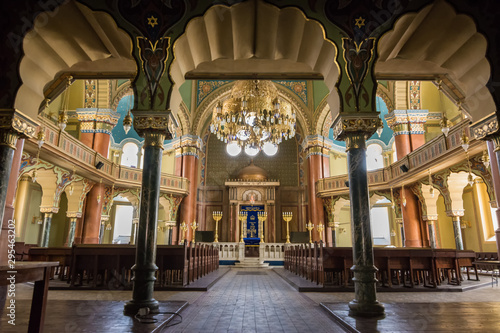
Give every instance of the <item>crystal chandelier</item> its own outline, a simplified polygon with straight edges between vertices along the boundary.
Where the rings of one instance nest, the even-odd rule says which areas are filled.
[[[210,131],[220,140],[227,144],[226,151],[232,156],[238,155],[243,148],[248,156],[256,156],[262,149],[266,155],[271,156],[277,153],[279,143],[295,136],[296,115],[292,110],[290,104],[279,100],[277,88],[271,81],[264,80],[235,81],[229,98],[222,103],[218,103],[214,111]]]

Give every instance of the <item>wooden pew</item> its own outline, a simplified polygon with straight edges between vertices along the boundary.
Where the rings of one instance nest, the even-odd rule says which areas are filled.
[[[60,280],[64,280],[69,278],[71,263],[71,248],[67,247],[53,247],[49,248],[39,247],[28,247],[29,251],[27,258],[29,258],[29,261],[46,262],[59,262],[59,265],[51,268],[51,274],[50,278],[53,279],[55,275],[59,276]],[[26,246],[26,244],[23,248],[23,251]]]

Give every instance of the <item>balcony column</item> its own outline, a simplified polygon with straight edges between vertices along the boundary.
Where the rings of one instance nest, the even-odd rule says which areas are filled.
[[[8,223],[3,223],[4,217],[14,215],[9,210],[13,203],[9,199],[9,189],[14,199],[15,195],[15,190],[10,185],[12,180],[17,185],[17,177],[12,173],[12,169],[19,169],[20,156],[19,162],[15,160],[16,149],[20,151],[16,154],[22,153],[22,142],[19,143],[21,149],[19,149],[18,142],[18,138],[35,137],[37,124],[27,117],[15,110],[7,110],[5,109],[0,111],[0,185],[0,214],[0,262],[7,262],[8,231]],[[5,213],[5,208],[7,204],[7,216]]]
[[[100,183],[96,183],[89,192],[87,196],[86,203],[84,219],[83,233],[82,238],[82,244],[99,244],[100,237],[101,221],[101,217],[103,206],[105,189],[104,184]]]
[[[327,237],[327,239],[329,238],[329,241],[327,241],[327,245],[333,247],[337,247],[336,222],[328,222]],[[329,236],[328,235],[329,233],[331,235]]]
[[[500,165],[500,135],[493,136],[491,141],[487,141],[487,144],[490,161],[490,168],[493,180],[493,184],[494,188],[497,205],[495,212],[498,221],[500,221]],[[497,253],[500,258],[500,224],[495,232],[496,236]]]
[[[453,211],[448,211],[446,212],[447,216],[452,217],[453,225],[454,237],[457,251],[458,250],[464,250],[463,241],[461,227],[461,219],[464,215],[464,210],[451,210]]]
[[[58,208],[51,207],[53,208],[51,208],[46,209],[42,208],[40,211],[44,214],[44,218],[43,223],[41,235],[40,247],[48,247],[49,245],[50,234],[51,224],[53,214],[58,212]]]
[[[328,148],[330,147],[325,147],[325,141],[323,137],[317,135],[313,136],[310,136],[305,139],[303,143],[303,148],[306,153],[306,158],[308,162],[308,179],[309,201],[309,219],[305,223],[311,222],[315,225],[324,224],[324,212],[322,199],[316,196],[316,183],[318,180],[329,176],[329,166],[326,175],[325,172],[325,166],[324,159],[329,157]],[[319,236],[317,232],[313,232],[313,241],[319,241]]]
[[[388,126],[393,130],[394,134],[397,156],[398,160],[402,159],[410,153],[425,143],[424,129],[424,125],[427,119],[428,111],[424,110],[408,109],[410,110],[395,110],[385,116]],[[407,203],[405,207],[402,207],[405,236],[404,246],[409,247],[422,247],[422,238],[420,230],[420,218],[418,212],[418,198],[413,194],[411,190],[405,188],[404,193],[401,191],[402,199],[404,194]]]
[[[139,213],[139,220],[136,241],[136,256],[135,265],[131,268],[134,273],[132,299],[124,305],[124,315],[136,315],[141,308],[149,308],[152,313],[157,313],[159,309],[159,303],[153,297],[154,284],[156,280],[155,273],[158,268],[155,263],[156,255],[157,224],[159,201],[162,157],[163,145],[166,138],[171,138],[167,129],[168,121],[168,115],[159,115],[155,113],[138,112],[134,116],[134,128],[144,139],[144,162]]]
[[[77,218],[81,217],[81,213],[74,213],[68,212],[66,217],[69,217],[69,229],[67,239],[65,246],[72,247],[74,241],[76,224]]]
[[[121,115],[111,109],[93,108],[78,108],[76,111],[80,123],[81,135],[80,139],[85,145],[99,153],[105,158],[108,158],[111,132],[116,125]]]
[[[433,215],[431,216],[429,215],[423,218],[426,221],[428,230],[430,247],[433,249],[437,249],[437,241],[436,237],[435,224],[438,219],[438,215]]]
[[[190,241],[194,240],[193,230],[191,227],[192,223],[196,220],[197,204],[198,171],[198,162],[200,149],[202,144],[202,140],[199,137],[187,135],[180,138],[180,143],[182,150],[181,157],[182,155],[182,172],[181,176],[189,180],[189,194],[185,197],[181,203],[180,212],[180,222],[184,222],[189,226],[186,232],[186,239]]]
[[[380,125],[380,120],[377,113],[340,113],[333,125],[334,137],[338,140],[345,140],[347,154],[352,231],[353,249],[353,265],[351,269],[354,273],[355,297],[349,304],[349,314],[353,316],[375,317],[384,315],[384,306],[376,300],[376,281],[375,274],[377,269],[374,265],[374,261],[370,217],[370,210],[366,158],[366,138],[371,136]]]

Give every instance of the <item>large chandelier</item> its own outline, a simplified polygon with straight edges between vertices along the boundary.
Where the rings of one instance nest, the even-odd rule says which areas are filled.
[[[278,150],[278,145],[284,140],[294,137],[295,133],[296,116],[289,103],[279,100],[277,88],[270,80],[251,80],[247,81],[235,81],[230,97],[221,104],[220,100],[214,110],[212,122],[210,126],[211,133],[215,134],[217,138],[227,144],[226,151],[232,156],[238,155],[243,148],[248,156],[256,156],[262,149],[267,156],[275,155]]]

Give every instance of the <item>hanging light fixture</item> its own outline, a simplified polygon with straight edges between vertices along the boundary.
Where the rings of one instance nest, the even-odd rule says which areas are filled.
[[[130,97],[127,103],[127,115],[124,117],[123,122],[123,127],[126,135],[129,132],[132,126],[131,107],[131,103],[132,97]]]
[[[295,134],[296,116],[289,103],[279,100],[277,89],[272,81],[264,80],[235,81],[230,98],[222,102],[218,102],[214,111],[210,131],[220,140],[227,144],[226,151],[232,156],[237,156],[243,149],[248,156],[255,156],[262,150],[266,155],[271,156],[277,153],[279,144],[284,140],[292,138]]]
[[[446,137],[447,137],[450,129],[449,124],[449,122],[445,114],[443,114],[442,119],[440,122],[441,130]]]
[[[487,151],[485,150],[484,150],[482,155],[481,160],[484,165],[486,169],[488,169],[490,165],[490,159]]]
[[[465,128],[461,137],[461,145],[465,152],[467,152],[469,147],[469,139],[466,133]]]
[[[38,165],[39,163],[39,158],[41,147],[43,146],[45,137],[45,129],[44,127],[40,127],[38,132],[37,135],[37,143],[38,147],[36,161],[35,168],[32,174],[32,182],[34,183],[36,182]]]
[[[404,183],[402,186],[402,203],[405,208],[407,203],[406,199],[404,187]]]
[[[64,93],[62,105],[62,110],[59,115],[58,118],[58,125],[62,132],[63,131],[64,131],[67,125],[68,120],[67,111],[69,103],[69,97],[70,89],[69,89],[72,83],[72,76],[68,76],[67,78],[66,87]]]
[[[105,228],[108,232],[109,231],[112,229],[112,226],[110,222],[109,221]]]
[[[433,187],[431,171],[432,170],[428,169],[428,174],[429,184],[430,186],[429,193],[432,199],[433,197],[434,199],[434,187]]]
[[[100,203],[101,201],[102,185],[101,187],[102,183],[102,178],[100,178],[100,182],[99,189],[100,187],[100,192],[97,197],[97,202]]]
[[[379,118],[379,125],[376,131],[379,138],[380,138],[383,131],[384,126],[383,123],[382,119]]]

